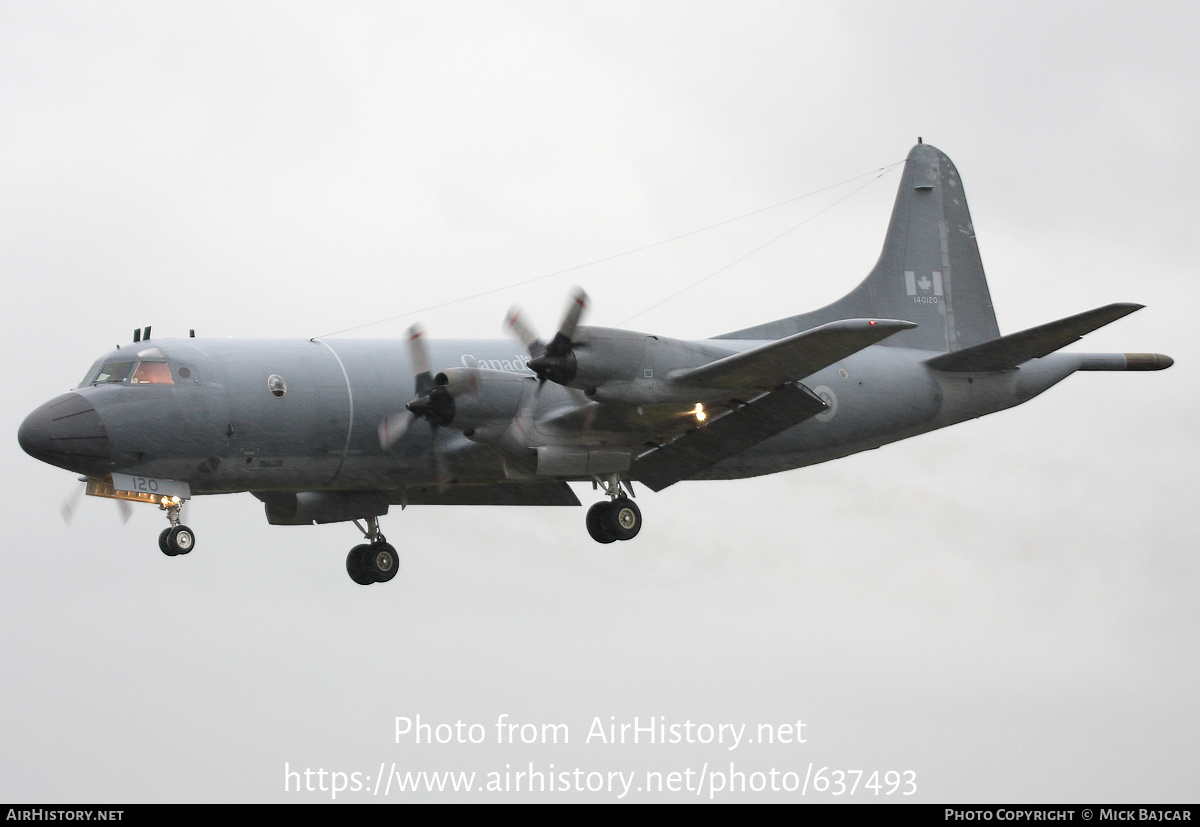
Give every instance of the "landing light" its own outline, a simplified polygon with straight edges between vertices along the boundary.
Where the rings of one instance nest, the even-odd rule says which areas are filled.
[[[706,420],[707,416],[701,403],[697,403],[694,410],[691,412],[695,417],[698,422],[702,422]]]

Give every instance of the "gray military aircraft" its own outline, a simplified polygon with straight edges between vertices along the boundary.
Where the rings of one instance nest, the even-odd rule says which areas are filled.
[[[249,491],[261,501],[272,526],[354,521],[367,540],[350,551],[346,566],[352,580],[363,585],[393,579],[399,560],[377,522],[394,505],[580,505],[567,481],[593,481],[608,496],[588,509],[585,527],[598,543],[631,540],[642,527],[633,482],[657,492],[679,481],[755,477],[831,460],[1021,404],[1079,370],[1160,370],[1173,364],[1164,354],[1064,353],[1059,349],[1142,306],[1115,303],[1009,335],[999,333],[959,173],[945,154],[920,141],[908,154],[880,259],[864,281],[844,297],[818,310],[695,342],[581,324],[587,297],[577,290],[554,337],[544,342],[517,309],[505,321],[522,350],[505,340],[429,341],[414,326],[407,341],[330,339],[270,340],[151,340],[149,326],[94,363],[77,388],[38,407],[19,427],[19,443],[33,457],[84,476],[90,495],[156,504],[169,518],[158,545],[170,557],[191,552],[196,535],[180,521],[180,506],[191,496]]]

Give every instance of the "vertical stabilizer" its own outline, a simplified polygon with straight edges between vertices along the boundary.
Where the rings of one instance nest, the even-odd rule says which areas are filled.
[[[961,180],[950,158],[931,145],[919,143],[908,154],[881,255],[867,278],[845,297],[819,310],[730,333],[717,338],[777,339],[833,321],[851,318],[886,318],[914,321],[919,327],[898,333],[880,343],[885,346],[909,347],[941,352],[958,350],[997,338],[999,333]]]

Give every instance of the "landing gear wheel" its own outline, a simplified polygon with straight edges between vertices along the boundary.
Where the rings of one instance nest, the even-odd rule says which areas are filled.
[[[349,553],[346,562],[348,574],[354,582],[360,585],[368,585],[378,582],[387,582],[394,578],[399,570],[399,559],[394,547],[384,541],[355,546]]]
[[[609,503],[603,520],[606,530],[617,540],[626,541],[636,536],[640,530],[642,523],[640,510],[631,499],[624,497],[619,497]]]
[[[364,544],[356,546],[350,550],[346,560],[347,571],[351,579],[359,585],[369,585],[377,581],[375,577],[367,570],[366,559],[371,550],[371,545]]]
[[[375,582],[387,582],[394,578],[399,570],[399,560],[395,548],[386,542],[380,542],[368,546],[369,551],[365,556],[365,562],[364,569],[373,576]]]
[[[610,502],[600,501],[590,507],[586,516],[586,526],[591,537],[598,543],[606,544],[614,542],[617,538],[609,528],[609,524],[614,521],[608,516],[611,506]]]
[[[160,535],[160,546],[168,556],[186,555],[195,547],[195,536],[191,529],[183,525],[176,525]]]

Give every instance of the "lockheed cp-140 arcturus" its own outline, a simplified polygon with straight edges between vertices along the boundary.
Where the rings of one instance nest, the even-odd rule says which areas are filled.
[[[36,408],[20,426],[19,443],[33,457],[85,476],[87,494],[157,504],[171,523],[158,538],[161,550],[172,557],[192,551],[196,535],[180,521],[180,505],[191,496],[249,491],[262,502],[273,526],[354,521],[366,538],[347,555],[347,572],[360,585],[390,580],[398,569],[397,553],[378,528],[391,505],[580,505],[569,481],[593,481],[604,493],[586,513],[586,529],[598,543],[631,540],[642,527],[635,486],[657,491],[686,480],[734,479],[780,472],[841,457],[1021,404],[1077,371],[1160,370],[1173,363],[1162,354],[1061,352],[1085,334],[1141,308],[1118,302],[1002,337],[999,332],[959,174],[946,154],[919,142],[908,155],[880,258],[865,280],[844,297],[821,309],[694,342],[581,324],[587,297],[577,290],[555,335],[546,342],[515,309],[505,323],[516,340],[428,341],[415,326],[406,341],[330,339],[151,339],[149,327],[94,363],[77,388]]]

